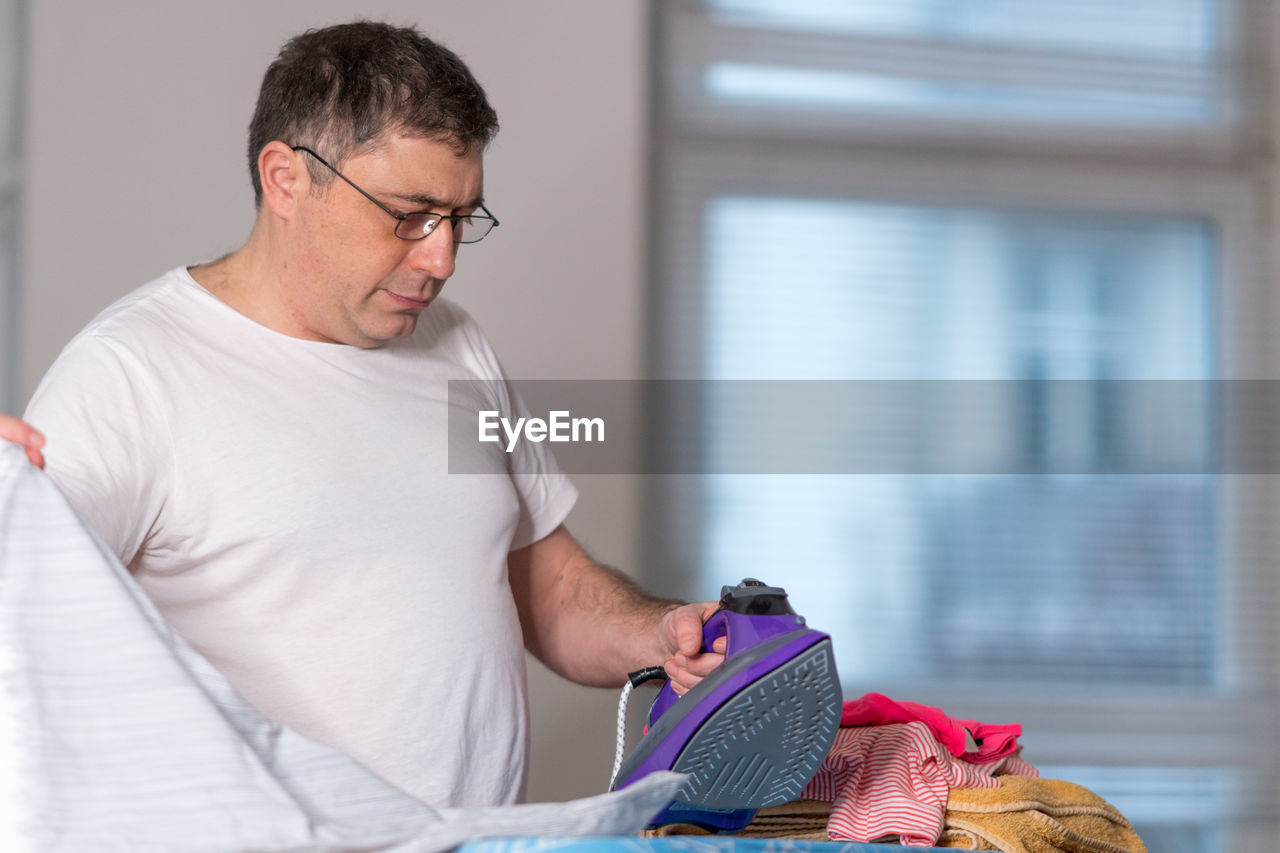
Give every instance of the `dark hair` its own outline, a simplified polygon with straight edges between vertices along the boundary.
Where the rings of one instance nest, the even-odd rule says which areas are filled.
[[[261,203],[262,188],[256,160],[263,147],[273,140],[311,147],[335,164],[393,131],[446,141],[461,155],[486,147],[498,130],[497,117],[478,82],[457,55],[412,29],[367,20],[306,31],[287,42],[265,73],[249,131],[248,158],[256,205]],[[307,158],[314,182],[325,186],[334,176]]]

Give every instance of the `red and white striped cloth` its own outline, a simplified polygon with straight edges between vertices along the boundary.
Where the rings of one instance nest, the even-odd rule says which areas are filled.
[[[820,770],[799,796],[833,803],[827,831],[832,840],[871,841],[896,835],[904,846],[929,846],[936,843],[942,830],[949,789],[955,788],[997,787],[996,774],[1038,776],[1038,770],[1015,754],[978,765],[956,758],[940,744],[927,724],[920,722],[867,727],[842,727]]]

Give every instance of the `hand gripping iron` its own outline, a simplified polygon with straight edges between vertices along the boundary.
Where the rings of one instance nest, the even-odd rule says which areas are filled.
[[[724,662],[684,695],[679,697],[667,682],[652,704],[645,736],[618,769],[612,789],[621,789],[655,771],[672,770],[690,775],[675,800],[652,824],[693,823],[717,831],[735,831],[749,823],[757,809],[794,800],[817,771],[833,743],[839,723],[842,697],[829,635],[809,629],[789,605],[785,590],[745,578],[739,586],[722,588],[720,607],[703,626],[703,652],[722,636],[727,638]]]

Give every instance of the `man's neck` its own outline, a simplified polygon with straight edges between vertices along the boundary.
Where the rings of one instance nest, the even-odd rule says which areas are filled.
[[[279,298],[279,281],[267,245],[270,239],[256,226],[245,244],[233,252],[209,263],[189,267],[188,272],[196,282],[217,298],[235,310],[263,326],[281,331],[286,323]]]

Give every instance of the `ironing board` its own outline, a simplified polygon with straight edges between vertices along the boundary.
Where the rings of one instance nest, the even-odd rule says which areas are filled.
[[[456,849],[455,853],[888,853],[892,851],[942,851],[942,848],[906,848],[896,845],[844,842],[822,842],[781,839],[758,839],[698,836],[644,839],[631,837],[565,838],[517,838],[469,842]]]

